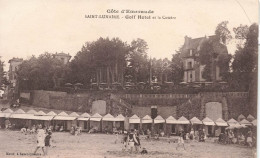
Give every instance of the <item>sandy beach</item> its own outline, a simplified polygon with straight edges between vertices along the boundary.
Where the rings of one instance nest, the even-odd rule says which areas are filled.
[[[171,140],[167,139],[164,139],[148,141],[141,137],[141,145],[148,150],[148,155],[143,155],[134,153],[124,152],[122,150],[123,145],[121,142],[121,136],[119,136],[119,141],[115,144],[116,137],[115,135],[99,134],[92,134],[82,133],[81,135],[75,136],[72,135],[67,132],[62,133],[58,132],[52,134],[52,143],[47,156],[43,156],[41,150],[38,150],[38,155],[31,155],[35,149],[36,145],[36,134],[24,134],[19,131],[10,131],[0,130],[0,138],[1,142],[0,147],[0,157],[10,157],[8,158],[17,157],[49,157],[72,158],[82,157],[95,158],[112,158],[117,157],[124,158],[131,157],[140,158],[138,157],[151,158],[155,157],[158,158],[178,157],[191,158],[201,157],[222,158],[249,158],[256,157],[255,155],[256,149],[252,149],[236,145],[224,145],[216,143],[211,139],[208,139],[205,143],[199,142],[189,142],[185,143],[186,151],[180,147],[177,151],[176,149],[177,143],[173,142],[174,137],[171,137]]]

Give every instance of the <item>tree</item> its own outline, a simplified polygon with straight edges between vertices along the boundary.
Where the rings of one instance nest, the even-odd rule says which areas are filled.
[[[233,74],[233,76],[240,76],[237,78],[232,79],[236,82],[238,86],[239,84],[239,87],[245,87],[246,90],[250,89],[249,88],[250,83],[252,80],[253,73],[257,73],[257,66],[258,60],[257,62],[258,54],[258,25],[256,24],[252,24],[249,28],[248,32],[245,39],[244,47],[241,46],[237,47],[237,49],[234,56],[234,60],[232,64]]]
[[[175,83],[173,84],[178,84],[183,81],[184,70],[183,66],[183,62],[182,60],[180,51],[176,51],[176,53],[172,55],[172,59],[171,66],[172,80]]]
[[[135,40],[134,39],[131,43],[130,47],[130,51],[127,57],[127,60],[128,64],[126,72],[126,76],[129,76],[130,80],[136,83],[141,82],[147,82],[149,78],[149,70],[150,64],[147,55],[148,46],[146,42],[142,39],[137,38],[139,39]]]
[[[1,61],[1,55],[0,58],[0,90],[3,90],[4,89],[4,85],[8,84],[7,81],[6,77],[5,76],[6,72],[4,70],[4,63],[5,62]]]
[[[46,52],[46,53],[42,54],[37,58],[33,56],[29,59],[24,61],[19,67],[18,71],[17,72],[18,80],[21,84],[20,85],[20,89],[29,89],[38,90],[40,89],[45,90],[58,87],[60,85],[59,80],[59,78],[62,78],[64,74],[63,75],[65,68],[64,70],[65,65],[59,60],[54,58],[52,54]]]
[[[237,47],[244,47],[244,43],[246,39],[249,29],[247,25],[243,25],[241,24],[240,26],[233,28],[233,30],[235,34],[235,39],[239,41],[238,42]]]
[[[228,21],[224,21],[220,23],[219,23],[217,27],[216,26],[215,35],[217,36],[217,40],[221,41],[225,46],[230,40],[232,38],[231,33],[228,28],[227,25],[228,25]]]

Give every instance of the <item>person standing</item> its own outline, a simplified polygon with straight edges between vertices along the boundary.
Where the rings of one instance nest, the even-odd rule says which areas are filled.
[[[50,143],[51,135],[52,133],[49,131],[45,138],[45,155],[47,155],[48,149],[50,147]]]
[[[139,149],[141,145],[140,143],[139,134],[138,132],[135,132],[135,139],[136,139],[134,144],[136,152],[139,153]]]
[[[37,146],[34,152],[35,155],[37,151],[39,148],[42,148],[43,154],[45,154],[44,150],[45,142],[44,143],[45,139],[45,132],[42,128],[42,125],[39,125],[39,129],[37,131]]]
[[[129,135],[128,136],[128,142],[130,149],[130,153],[134,152],[133,151],[134,145],[136,141],[137,143],[136,137],[135,139],[135,134],[133,129],[131,129],[131,131]]]
[[[186,150],[185,147],[183,138],[184,134],[183,130],[181,130],[179,136],[178,140],[178,144],[176,148],[177,151],[178,149],[178,148],[181,144],[183,146],[184,150]]]

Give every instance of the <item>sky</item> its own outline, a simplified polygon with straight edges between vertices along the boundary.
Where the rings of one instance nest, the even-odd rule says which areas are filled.
[[[110,37],[108,38],[118,37],[122,40],[130,44],[132,40],[139,38],[144,39],[148,45],[148,55],[153,58],[171,58],[172,54],[182,46],[186,35],[192,38],[196,38],[206,36],[213,35],[216,27],[221,21],[229,21],[228,27],[231,30],[241,24],[250,26],[253,22],[258,22],[258,1],[256,0],[161,0],[150,1],[148,0],[133,0],[129,1],[115,0],[77,0],[73,1],[65,0],[0,0],[0,53],[1,59],[5,61],[6,68],[8,68],[8,60],[15,57],[26,59],[33,55],[37,56],[45,52],[53,53],[58,52],[68,53],[73,56],[81,49],[85,42],[95,41],[100,37]],[[147,14],[124,14],[120,12],[127,9],[132,10],[151,10],[155,12],[147,15],[155,16],[169,16],[176,17],[176,19],[125,19],[125,15],[145,15]],[[95,19],[85,18],[85,15],[119,15],[121,19]],[[228,47],[229,53],[233,54],[236,46],[231,42]],[[118,10],[120,13],[106,13],[110,9]]]

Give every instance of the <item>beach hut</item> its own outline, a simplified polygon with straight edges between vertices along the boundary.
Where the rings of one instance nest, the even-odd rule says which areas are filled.
[[[154,124],[155,132],[156,130],[159,135],[160,133],[165,131],[166,126],[165,125],[165,119],[161,118],[163,117],[159,115],[154,119]]]
[[[256,119],[250,114],[249,114],[247,118],[248,121],[251,122]]]
[[[207,135],[212,136],[214,133],[214,128],[215,124],[214,121],[207,117],[203,119],[202,122],[203,123],[206,134]]]
[[[124,125],[125,121],[125,117],[121,114],[119,114],[115,119],[115,127],[119,130],[124,130],[125,129],[124,127],[125,123]]]
[[[246,118],[244,115],[240,114],[237,119],[238,121],[239,122],[243,120],[243,119],[247,119]]]
[[[134,114],[133,116],[129,118],[129,123],[130,129],[139,129],[140,127],[141,120],[138,116]]]
[[[54,123],[57,127],[57,124],[59,128],[60,126],[60,131],[66,130],[70,130],[71,128],[71,123],[68,123],[71,121],[76,119],[76,117],[69,116],[66,112],[63,111],[61,112],[52,119],[56,122]]]
[[[252,126],[252,122],[251,124],[248,120],[244,119],[238,123],[242,124],[240,125],[251,126]]]
[[[35,118],[36,119],[32,120],[32,124],[36,125],[39,124],[45,125],[47,127],[51,125],[51,122],[54,117],[54,115],[49,115],[42,111],[38,111],[40,112],[37,112],[34,114]]]
[[[109,113],[105,115],[102,119],[102,131],[103,131],[107,133],[108,132],[113,133],[113,130],[115,118],[110,114]]]
[[[194,118],[190,119],[191,125],[192,123],[192,127],[194,131],[194,132],[199,131],[200,127],[201,129],[202,121],[201,121],[196,117],[192,117]]]
[[[17,110],[10,115],[10,122],[12,122],[12,124],[15,124],[15,128],[18,128],[19,129],[24,127],[29,128],[30,128],[31,124],[31,121],[30,120],[34,119],[34,115],[32,114],[25,113],[22,109],[19,109]]]
[[[169,116],[166,120],[166,125],[167,133],[172,134],[176,134],[176,130],[177,132],[176,128],[176,124],[178,124],[178,122],[173,116]]]
[[[89,119],[91,116],[87,113],[86,112],[82,114],[77,118],[79,124],[79,128],[80,126],[84,132],[84,130],[89,130]]]
[[[222,119],[223,118],[218,118],[215,122],[216,126],[215,127],[215,136],[219,136],[221,133],[225,133],[225,129],[228,125],[227,122]]]
[[[5,110],[0,112],[0,118],[9,118],[12,113],[13,113],[13,110],[12,110],[9,108]]]
[[[97,131],[101,131],[101,122],[102,116],[100,114],[96,113],[90,117],[90,129],[93,129]]]
[[[147,129],[149,129],[151,131],[153,121],[151,117],[148,115],[144,116],[141,120],[141,128],[146,134]]]
[[[183,116],[181,117],[177,120],[177,124],[178,123],[176,127],[177,129],[177,133],[181,130],[185,130],[183,131],[188,132],[188,126],[190,123],[190,121],[186,118]]]
[[[75,112],[71,112],[73,113],[69,114],[69,117],[75,118],[72,120],[67,121],[68,130],[69,129],[71,129],[71,127],[75,127],[78,126],[76,118],[77,119],[79,116],[79,114]]]

